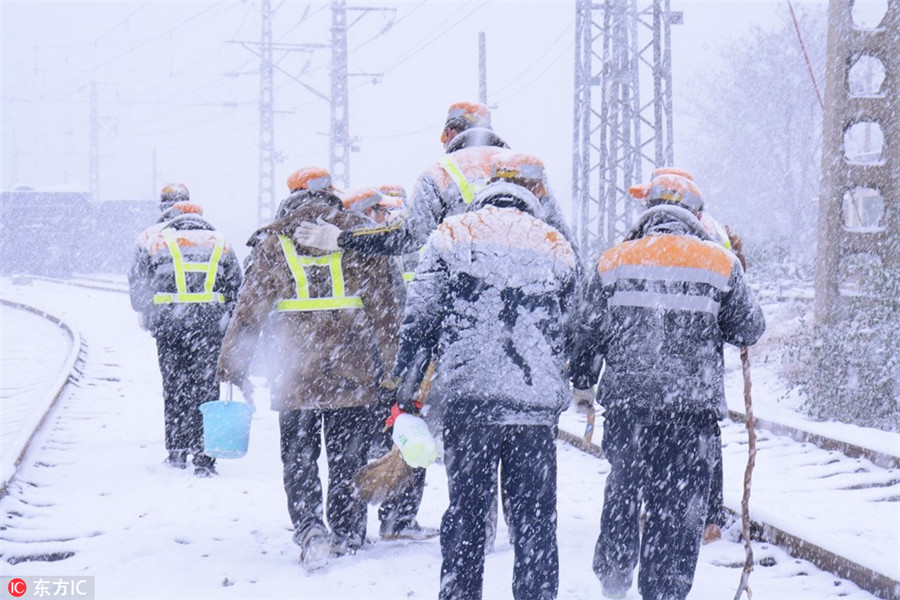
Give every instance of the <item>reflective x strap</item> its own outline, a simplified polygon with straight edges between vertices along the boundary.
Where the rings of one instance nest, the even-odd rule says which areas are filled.
[[[445,154],[439,160],[441,165],[456,184],[459,189],[466,206],[472,202],[476,190],[473,187],[468,181],[465,176],[449,155]]]
[[[291,239],[283,235],[279,235],[283,252],[296,284],[296,299],[279,300],[275,307],[279,311],[307,311],[358,308],[363,308],[362,298],[357,296],[345,296],[344,278],[341,263],[343,252],[339,251],[324,256],[299,256]],[[311,266],[329,266],[332,284],[332,297],[310,298],[308,281],[305,272],[305,268]]]

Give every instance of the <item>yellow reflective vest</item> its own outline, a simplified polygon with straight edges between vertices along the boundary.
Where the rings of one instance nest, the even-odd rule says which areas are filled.
[[[199,262],[185,261],[175,235],[175,230],[169,227],[164,229],[161,233],[172,257],[177,292],[173,293],[167,292],[156,293],[153,297],[154,304],[186,303],[225,303],[225,298],[223,294],[213,291],[220,261],[224,247],[224,238],[221,233],[215,232],[213,251],[207,261]],[[203,292],[188,292],[186,278],[186,272],[201,272],[206,274],[204,282]]]
[[[320,256],[299,256],[291,239],[284,235],[279,235],[281,246],[286,260],[296,283],[296,297],[291,299],[282,299],[277,302],[276,309],[281,312],[294,311],[308,311],[364,308],[362,297],[345,295],[344,280],[341,262],[343,255],[342,251]],[[312,266],[329,267],[332,284],[332,296],[311,298],[305,269]]]

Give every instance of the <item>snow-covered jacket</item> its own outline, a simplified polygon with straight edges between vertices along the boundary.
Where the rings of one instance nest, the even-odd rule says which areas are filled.
[[[506,182],[494,182],[477,194],[468,212],[445,219],[429,237],[409,289],[394,375],[401,379],[400,394],[408,394],[417,388],[427,362],[436,359],[436,370],[427,404],[430,415],[436,418],[450,402],[468,402],[475,417],[499,424],[555,424],[559,413],[569,405],[571,395],[566,370],[572,335],[570,325],[577,298],[576,255],[567,240],[555,229],[536,216],[544,212],[537,198],[525,189]]]
[[[573,384],[583,390],[596,383],[604,360],[605,365],[598,391],[598,402],[608,410],[625,409],[647,413],[650,419],[665,419],[677,413],[714,412],[723,419],[724,379],[723,342],[745,347],[754,344],[766,330],[763,313],[746,281],[738,258],[711,239],[693,213],[676,206],[663,205],[647,209],[624,242],[606,251],[600,258],[585,297],[573,368]]]
[[[485,186],[491,175],[491,157],[510,147],[498,135],[489,129],[476,127],[459,132],[446,147],[446,154],[418,176],[409,202],[410,210],[402,217],[383,225],[342,232],[339,238],[339,245],[369,254],[404,254],[418,250],[430,234],[446,217],[463,213],[477,191]],[[543,218],[567,238],[572,239],[557,201],[549,191],[549,184],[545,183],[548,194],[540,198],[545,214]]]
[[[310,196],[281,218],[255,232],[248,243],[253,249],[232,321],[226,333],[218,365],[219,379],[239,384],[245,378],[258,343],[268,372],[272,410],[325,409],[371,405],[376,402],[377,384],[393,363],[403,302],[403,286],[396,263],[391,257],[365,256],[351,250],[329,253],[301,245],[293,235],[301,222],[321,219],[345,230],[372,222],[364,215],[343,211],[338,197],[328,194]],[[292,267],[288,257],[292,249],[297,258]]]
[[[240,264],[231,246],[213,226],[197,214],[163,213],[159,222],[141,232],[136,239],[134,258],[128,274],[131,305],[141,316],[141,325],[155,336],[161,326],[168,324],[183,329],[204,327],[215,321],[223,332],[235,304],[242,279]],[[169,241],[174,241],[183,263],[195,263],[184,270],[184,288],[180,290],[175,258],[170,250]],[[206,298],[195,294],[209,294]],[[202,269],[204,262],[208,268]]]

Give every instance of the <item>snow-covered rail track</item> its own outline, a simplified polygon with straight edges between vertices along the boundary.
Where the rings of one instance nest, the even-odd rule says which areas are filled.
[[[759,450],[751,500],[754,539],[784,548],[794,557],[805,559],[819,568],[849,580],[878,597],[900,600],[900,578],[895,574],[896,550],[900,545],[894,525],[900,500],[900,475],[895,464],[844,448],[846,443],[823,436],[801,437],[784,432],[789,427],[759,419]],[[29,457],[28,477],[13,479],[3,500],[4,520],[0,534],[2,558],[8,562],[61,560],[71,556],[91,543],[84,540],[106,533],[102,531],[81,531],[75,525],[52,529],[53,533],[37,539],[28,533],[38,521],[71,522],[52,513],[68,511],[59,502],[59,479],[51,476],[54,465],[65,464],[67,447],[85,442],[86,434],[74,426],[70,432],[66,420],[92,420],[95,403],[105,403],[103,411],[117,410],[110,398],[135,394],[133,382],[118,387],[120,352],[114,332],[99,336],[99,343],[92,343],[91,348],[98,348],[100,356],[84,356],[77,403],[72,402],[48,416]],[[747,452],[746,433],[741,423],[727,423],[722,427],[726,474],[726,507],[739,507],[742,474]],[[592,445],[584,447],[580,435],[584,428],[583,417],[564,413],[559,437],[595,457],[603,457],[599,446],[601,419]],[[124,293],[121,283],[96,281],[61,281],[54,283]],[[790,489],[778,488],[784,478],[773,479],[772,471],[790,471],[796,486]],[[860,536],[868,541],[847,549],[847,537]],[[829,507],[854,507],[832,514]],[[842,522],[849,513],[859,522]],[[122,377],[135,377],[131,370]],[[756,569],[768,566],[760,561]],[[843,556],[845,549],[853,556]]]
[[[37,336],[40,331],[41,321],[48,323],[66,339],[68,349],[56,356],[50,356],[40,348],[34,350],[36,356],[25,356],[14,364],[4,364],[4,382],[2,386],[3,418],[0,440],[3,454],[0,467],[0,494],[4,493],[6,487],[30,445],[36,432],[40,429],[55,406],[66,385],[79,378],[86,350],[85,343],[78,331],[59,318],[34,307],[0,298],[4,311],[20,311],[37,317],[41,320],[28,324],[32,335]],[[13,323],[3,323],[7,335],[13,335],[10,329]],[[31,373],[20,373],[29,368]],[[13,318],[7,313],[3,316]]]
[[[807,560],[819,568],[850,580],[880,598],[900,600],[900,581],[897,558],[900,539],[900,473],[898,457],[763,419],[756,419],[758,439],[757,457],[751,493],[751,539],[781,547],[794,557]],[[722,423],[725,472],[725,508],[735,520],[739,518],[744,469],[747,459],[747,436],[742,414],[732,413],[733,422]],[[565,413],[558,437],[577,448],[599,458],[605,457],[600,446],[602,419],[597,417],[597,430],[590,444],[583,443],[584,417]],[[848,531],[858,530],[857,536],[869,538],[863,551],[846,546]],[[784,486],[784,473],[791,473],[791,486]]]

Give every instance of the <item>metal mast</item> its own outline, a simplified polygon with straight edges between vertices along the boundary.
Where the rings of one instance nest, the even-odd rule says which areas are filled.
[[[272,30],[272,13],[271,0],[262,0],[261,8],[262,14],[262,25],[259,55],[260,59],[259,134],[259,193],[257,221],[260,224],[267,222],[274,216],[276,201],[274,182],[275,162],[276,157],[274,137],[274,102]]]
[[[573,215],[578,243],[586,257],[593,257],[617,242],[632,223],[639,207],[628,197],[627,188],[642,179],[654,167],[673,163],[670,24],[680,22],[681,14],[669,11],[669,0],[655,0],[641,9],[636,0],[606,0],[602,2],[576,0],[576,48],[573,153]]]
[[[100,183],[99,166],[100,161],[99,140],[99,125],[98,102],[97,83],[93,80],[90,85],[90,151],[89,174],[89,190],[93,197],[93,201],[99,201],[99,187]]]
[[[331,44],[332,58],[331,91],[330,105],[331,117],[330,156],[329,168],[334,182],[344,188],[350,185],[350,162],[351,140],[349,132],[348,56],[347,25],[347,9],[345,0],[332,0],[331,6],[332,14]]]

